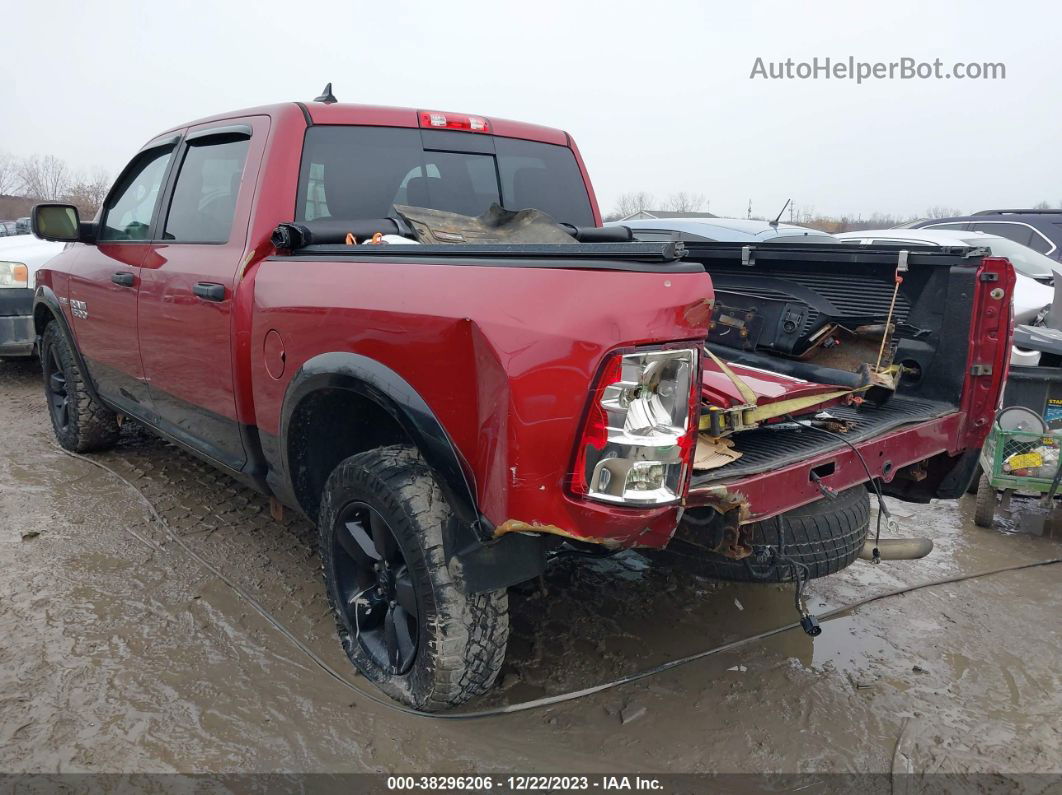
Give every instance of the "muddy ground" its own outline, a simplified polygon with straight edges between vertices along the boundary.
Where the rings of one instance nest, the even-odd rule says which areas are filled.
[[[1062,566],[1044,567],[929,589],[883,601],[830,621],[816,640],[794,631],[627,686],[541,711],[470,721],[440,722],[393,713],[332,678],[221,580],[168,539],[133,491],[100,469],[61,454],[54,445],[35,364],[0,364],[0,771],[111,771],[663,772],[742,771],[815,772],[1062,772]],[[698,577],[679,561],[628,554],[606,561],[566,560],[548,571],[545,591],[528,587],[511,592],[514,633],[499,690],[476,707],[519,701],[578,688],[794,620],[790,588],[723,584]],[[128,425],[119,448],[96,458],[135,483],[188,545],[258,600],[273,616],[357,688],[369,688],[342,656],[324,595],[312,527],[302,519],[271,520],[267,501],[164,442]],[[973,526],[971,497],[956,503],[894,506],[905,532],[933,536],[937,550],[924,561],[853,566],[839,575],[812,583],[810,605],[819,612],[903,584],[1062,555],[1062,543],[1032,515],[1014,515],[992,531]]]

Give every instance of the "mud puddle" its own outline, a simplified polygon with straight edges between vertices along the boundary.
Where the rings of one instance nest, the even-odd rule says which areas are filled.
[[[1062,541],[1062,502],[1056,500],[1054,506],[1044,506],[1039,497],[1013,495],[1008,507],[997,507],[994,529],[1006,534],[1025,534]]]
[[[545,710],[478,721],[440,722],[395,714],[328,676],[220,580],[177,548],[147,515],[136,495],[98,469],[55,452],[35,368],[0,364],[0,720],[0,769],[7,771],[434,771],[707,771],[891,771],[899,739],[912,770],[1043,772],[1062,768],[1059,570],[1043,568],[920,591],[829,620],[817,640],[794,631],[639,683]],[[601,561],[560,560],[538,585],[511,590],[512,641],[499,688],[476,708],[584,687],[795,620],[790,587],[725,584],[698,577],[667,558],[631,552]],[[130,426],[117,450],[96,457],[135,483],[183,540],[266,607],[267,611],[358,688],[369,688],[342,657],[321,585],[313,528],[301,519],[271,520],[265,500],[179,451]],[[920,506],[892,503],[903,533],[933,535],[938,549],[922,562],[855,566],[809,586],[809,606],[819,612],[899,585],[1059,555],[1058,540],[1040,535],[974,528],[969,500]]]

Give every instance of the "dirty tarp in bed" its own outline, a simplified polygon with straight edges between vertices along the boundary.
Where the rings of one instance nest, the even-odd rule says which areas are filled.
[[[426,208],[394,205],[395,210],[413,229],[416,240],[423,244],[531,244],[572,243],[576,240],[548,215],[537,209],[507,210],[494,203],[482,215],[475,217]]]

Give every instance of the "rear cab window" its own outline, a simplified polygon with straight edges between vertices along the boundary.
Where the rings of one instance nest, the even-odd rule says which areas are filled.
[[[317,125],[306,131],[297,199],[297,221],[325,219],[353,220],[391,217],[395,204],[423,207],[473,216],[482,214],[495,202],[509,210],[535,208],[548,214],[556,221],[581,226],[594,226],[593,214],[581,171],[571,150],[563,146],[480,134],[387,127]]]

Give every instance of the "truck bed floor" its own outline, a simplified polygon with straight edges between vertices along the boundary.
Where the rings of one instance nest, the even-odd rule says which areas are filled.
[[[734,434],[734,448],[743,454],[741,458],[716,469],[693,473],[691,488],[720,480],[750,475],[786,465],[846,446],[840,440],[813,429],[786,429],[772,430],[762,428]],[[884,406],[865,404],[861,407],[830,407],[827,413],[836,418],[851,421],[855,425],[843,436],[848,442],[856,443],[882,434],[905,425],[932,420],[956,411],[954,404],[894,395]]]

